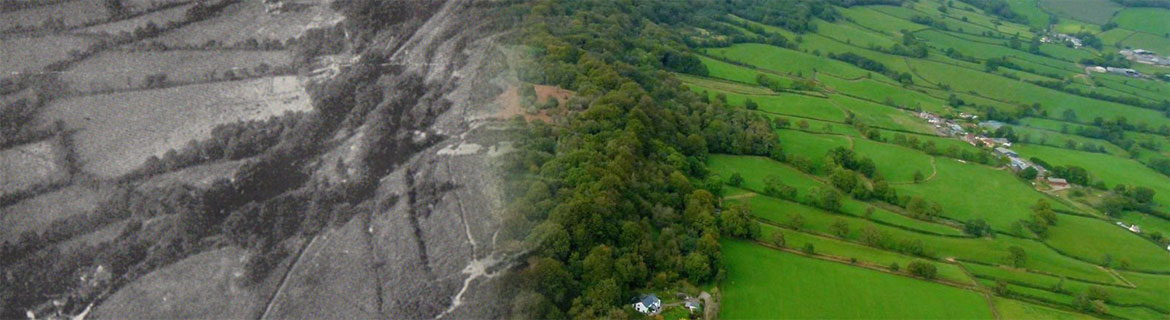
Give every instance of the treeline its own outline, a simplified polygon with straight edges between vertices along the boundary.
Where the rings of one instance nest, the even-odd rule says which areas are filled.
[[[624,302],[640,293],[707,284],[722,278],[720,236],[752,237],[758,233],[747,207],[723,207],[719,200],[722,180],[710,174],[705,165],[708,153],[750,154],[768,156],[781,154],[777,138],[764,118],[726,105],[725,98],[699,97],[665,71],[694,71],[683,34],[668,31],[674,23],[696,18],[696,7],[717,8],[723,3],[662,1],[653,0],[634,3],[555,1],[534,4],[516,41],[533,48],[528,67],[520,71],[521,81],[553,85],[576,91],[581,110],[553,126],[539,122],[524,124],[508,169],[516,180],[508,189],[514,199],[505,233],[524,237],[534,252],[515,279],[520,290],[511,309],[514,317],[529,318],[625,317]],[[649,59],[626,60],[634,53],[650,55]],[[776,7],[763,1],[741,1]]]
[[[1027,25],[1029,24],[1027,18],[1013,11],[1005,0],[959,0],[982,10],[987,13],[1008,21],[1014,22]]]
[[[1165,8],[1170,9],[1170,0],[1110,0],[1112,1],[1126,7],[1142,7]]]
[[[905,85],[909,85],[913,84],[912,74],[908,72],[904,73],[889,69],[882,63],[851,52],[840,53],[840,54],[831,53],[827,54],[829,58],[849,63],[863,69],[883,74]]]

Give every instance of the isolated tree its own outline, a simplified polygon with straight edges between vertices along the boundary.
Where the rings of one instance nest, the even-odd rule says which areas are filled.
[[[921,171],[918,171],[916,170],[913,176],[913,179],[914,183],[919,183],[923,182],[925,178]]]
[[[838,237],[843,238],[847,237],[849,235],[850,231],[848,223],[843,220],[839,219],[835,219],[833,223],[829,227],[830,232]]]
[[[1047,200],[1043,199],[1039,199],[1036,204],[1032,208],[1033,214],[1033,218],[1036,223],[1042,223],[1051,226],[1057,224],[1057,215]]]
[[[742,185],[744,179],[743,179],[742,175],[738,172],[734,172],[729,179],[729,184],[733,186],[738,187]]]
[[[771,242],[772,244],[778,247],[785,247],[786,245],[786,240],[783,232],[777,231],[772,235]]]
[[[1025,265],[1027,258],[1026,253],[1022,247],[1016,246],[1010,246],[1008,252],[1009,250],[1009,254],[1006,259],[1009,264],[1010,265],[1017,268],[1021,268]]]
[[[931,263],[920,260],[914,260],[907,265],[907,270],[912,274],[924,278],[928,279],[932,279],[936,278],[937,274],[937,267]]]

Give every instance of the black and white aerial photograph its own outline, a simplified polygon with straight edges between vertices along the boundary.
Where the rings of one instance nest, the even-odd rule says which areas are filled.
[[[611,319],[628,320],[809,319],[1170,320],[1170,0],[0,0],[0,319]]]

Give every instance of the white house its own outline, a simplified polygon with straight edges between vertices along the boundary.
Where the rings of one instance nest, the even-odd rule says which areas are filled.
[[[1141,230],[1139,226],[1135,224],[1127,228],[1132,232],[1137,233],[1141,233]]]
[[[661,302],[659,298],[652,294],[648,294],[650,295],[645,295],[637,299],[633,306],[638,312],[645,314],[655,314],[659,311],[661,306]]]

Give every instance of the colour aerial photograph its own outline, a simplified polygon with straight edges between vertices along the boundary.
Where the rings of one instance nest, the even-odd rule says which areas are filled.
[[[598,319],[713,320],[722,319],[1095,319],[1170,320],[1170,0],[0,0],[0,319]]]

